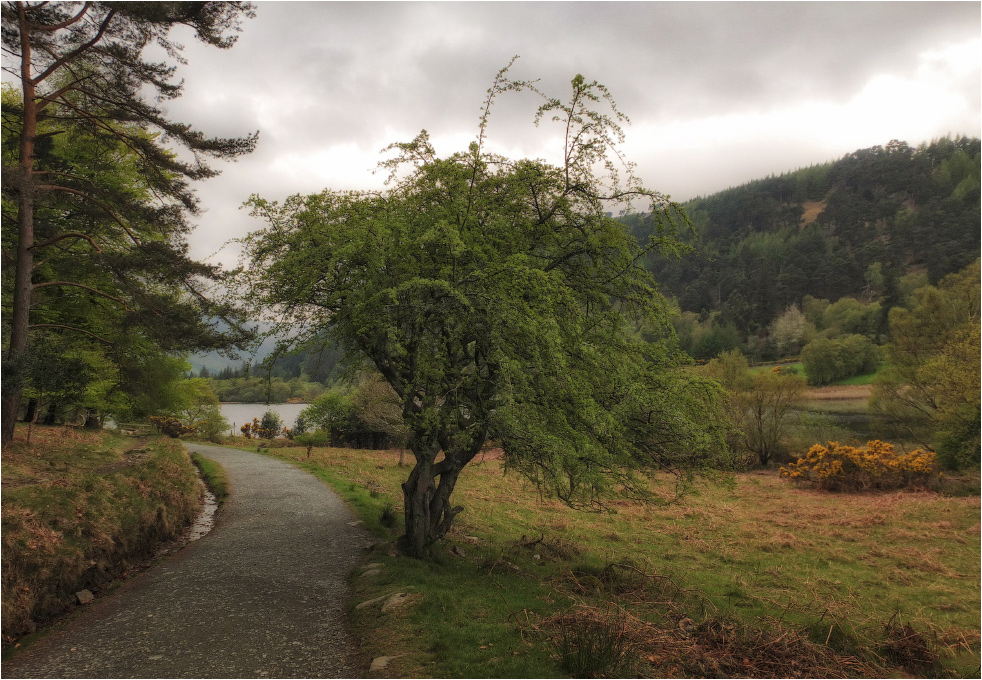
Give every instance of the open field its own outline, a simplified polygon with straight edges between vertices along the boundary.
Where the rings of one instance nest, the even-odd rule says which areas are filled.
[[[492,454],[463,472],[454,501],[466,508],[432,564],[409,560],[382,546],[372,560],[382,565],[380,576],[355,579],[356,603],[399,592],[410,594],[409,606],[380,615],[376,607],[352,608],[352,621],[367,657],[395,656],[382,675],[409,677],[532,677],[627,674],[655,677],[829,677],[931,675],[977,677],[979,665],[980,497],[948,497],[929,491],[863,495],[834,495],[794,487],[771,471],[740,474],[728,485],[707,486],[677,505],[655,508],[617,501],[609,514],[580,513],[538,496]],[[281,448],[274,454],[294,459],[333,485],[373,530],[391,541],[401,530],[401,484],[409,470],[397,466],[398,453],[316,448],[308,462],[303,449]],[[383,508],[394,506],[398,520],[392,529],[382,525]],[[610,656],[603,669],[581,666]]]

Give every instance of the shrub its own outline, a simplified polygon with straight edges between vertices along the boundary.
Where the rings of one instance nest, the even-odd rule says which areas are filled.
[[[147,419],[160,433],[173,438],[178,438],[183,435],[196,432],[195,426],[185,426],[180,419],[170,416],[152,416]]]
[[[873,489],[892,489],[923,486],[935,475],[935,454],[929,451],[917,450],[907,453],[896,452],[892,444],[873,439],[863,448],[841,445],[837,442],[829,442],[828,446],[817,444],[811,447],[807,455],[781,469],[780,475],[800,484],[811,484],[820,489],[833,490],[859,491]]]
[[[379,517],[379,521],[382,526],[389,528],[395,527],[398,521],[398,516],[392,503],[386,503],[381,510]]]
[[[623,673],[630,665],[631,652],[634,646],[624,615],[619,612],[602,612],[582,608],[557,619],[559,631],[557,643],[560,666],[573,678],[610,677],[630,677],[630,673]]]
[[[282,432],[283,425],[279,414],[271,410],[267,410],[263,415],[258,429],[254,429],[254,433],[264,439],[274,439]]]
[[[881,359],[881,350],[867,338],[859,335],[852,335],[833,339],[819,338],[814,340],[802,349],[801,360],[810,385],[826,385],[845,378],[875,371]]]
[[[210,405],[202,408],[200,414],[200,419],[193,425],[197,432],[209,441],[219,443],[223,441],[225,435],[229,428],[228,420],[223,416],[219,407],[214,405]]]

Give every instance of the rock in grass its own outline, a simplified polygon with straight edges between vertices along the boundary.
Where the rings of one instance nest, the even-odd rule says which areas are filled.
[[[85,589],[74,594],[79,604],[85,605],[89,604],[94,601],[95,598],[92,592],[86,589]]]
[[[378,657],[372,660],[370,668],[370,672],[374,672],[384,670],[388,665],[388,663],[395,657],[385,656],[381,656],[383,657]]]
[[[382,606],[380,611],[384,613],[402,605],[409,599],[410,595],[406,593],[398,593],[388,598],[388,599]]]
[[[365,608],[386,600],[387,596],[383,595],[383,596],[376,597],[366,601],[359,603],[355,608],[356,610]]]

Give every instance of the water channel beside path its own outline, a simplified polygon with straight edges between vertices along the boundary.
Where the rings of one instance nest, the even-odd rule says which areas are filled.
[[[354,519],[331,489],[306,472],[284,462],[239,450],[189,443],[186,447],[224,466],[232,493],[218,514],[212,531],[123,585],[117,593],[98,599],[75,619],[54,628],[47,637],[3,662],[3,677],[124,678],[352,677],[364,674],[352,666],[353,643],[346,634],[344,618],[348,574],[364,557],[372,539],[363,529],[348,524]]]

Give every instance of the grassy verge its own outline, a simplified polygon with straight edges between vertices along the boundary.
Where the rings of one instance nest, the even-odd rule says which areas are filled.
[[[377,574],[353,577],[352,624],[366,658],[395,657],[376,677],[542,677],[636,674],[645,677],[780,676],[833,677],[927,675],[977,677],[979,666],[979,497],[950,498],[928,492],[869,495],[834,495],[794,488],[771,472],[740,474],[734,488],[709,487],[678,505],[651,509],[622,501],[611,514],[583,514],[539,497],[495,460],[476,461],[461,477],[454,501],[467,508],[432,563],[397,556],[390,543],[401,530],[400,485],[409,471],[397,466],[398,453],[316,448],[308,461],[304,449],[276,449],[269,454],[293,460],[331,484],[383,541],[376,550]],[[356,607],[360,603],[398,593],[409,595],[405,605],[383,613],[378,604]],[[394,528],[384,516],[387,505],[397,508]]]
[[[226,472],[218,463],[196,453],[191,453],[191,460],[198,469],[207,487],[211,491],[219,505],[223,504],[227,499],[229,495],[229,484]]]
[[[147,560],[161,543],[178,536],[193,518],[200,505],[201,489],[194,467],[179,442],[161,438],[134,439],[105,432],[85,432],[58,427],[35,428],[30,445],[19,438],[3,450],[2,546],[3,550],[3,642],[34,631],[39,624],[70,609],[75,603],[75,592],[85,589],[97,594],[109,588],[113,580]]]

